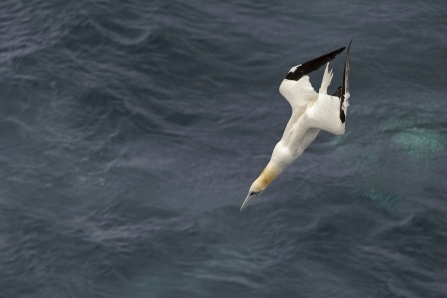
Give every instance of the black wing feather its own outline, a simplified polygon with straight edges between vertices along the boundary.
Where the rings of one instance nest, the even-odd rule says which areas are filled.
[[[343,90],[342,86],[339,86],[337,90],[332,94],[332,96],[339,97],[339,99],[342,95],[342,90]]]
[[[294,72],[289,72],[285,78],[285,79],[297,81],[302,77],[307,74],[318,69],[322,66],[328,62],[332,61],[335,57],[337,55],[343,51],[346,47],[342,47],[342,48],[317,58],[304,63],[302,65],[298,66]]]

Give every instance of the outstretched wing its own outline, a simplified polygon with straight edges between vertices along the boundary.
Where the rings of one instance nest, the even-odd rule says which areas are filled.
[[[331,61],[335,58],[335,56],[342,52],[345,48],[346,47],[343,47],[339,49],[314,59],[297,66],[291,69],[287,76],[284,79],[298,81],[299,79],[305,75],[318,69],[323,65]]]

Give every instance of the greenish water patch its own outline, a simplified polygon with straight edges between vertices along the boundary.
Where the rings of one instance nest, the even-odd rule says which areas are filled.
[[[388,191],[372,189],[372,190],[367,191],[364,193],[367,197],[380,206],[386,208],[387,210],[394,211],[398,205],[401,201],[401,198],[395,194],[391,191]]]
[[[346,133],[342,135],[334,135],[328,143],[336,148],[334,148],[334,153],[337,154],[345,155],[345,153],[349,153],[347,157],[351,156],[355,152],[361,151],[365,147],[355,142],[349,134],[350,133]]]
[[[369,171],[365,172],[354,178],[354,181],[350,184],[355,185],[359,185],[353,190],[356,196],[363,200],[367,199],[377,206],[385,209],[391,212],[395,211],[398,206],[400,205],[403,200],[403,198],[396,193],[396,186],[394,182],[389,179],[385,179],[385,174],[383,173],[374,171],[374,175]]]
[[[328,142],[332,145],[336,146],[342,144],[343,142],[346,138],[346,134],[344,134],[340,136],[337,135],[333,136],[333,138]]]
[[[150,293],[151,295],[147,297],[154,297],[161,296],[164,290],[163,288],[163,284],[162,279],[158,276],[154,275],[150,275],[139,279],[136,284],[138,290],[139,289],[140,293],[145,293],[143,294]]]
[[[414,101],[408,106],[400,106],[389,112],[395,115],[394,117],[390,117],[385,120],[381,122],[379,127],[381,131],[389,131],[404,130],[431,124],[433,123],[433,118],[436,113],[440,108],[434,101],[430,106],[424,105],[414,105]],[[416,109],[417,113],[414,112]]]
[[[135,280],[135,287],[140,294],[138,297],[177,297],[175,293],[187,293],[196,297],[211,297],[213,292],[220,288],[222,284],[239,284],[242,280],[236,280],[233,275],[237,272],[243,272],[245,268],[249,268],[252,261],[247,251],[221,247],[220,249],[207,248],[194,258],[187,263],[181,263],[182,269],[174,274],[162,268],[154,267],[139,276]]]
[[[351,140],[345,143],[346,138],[346,134],[340,136],[335,136],[328,142],[332,145],[336,146],[334,150],[334,154],[338,155],[342,155],[343,163],[348,163],[351,165],[356,165],[360,167],[360,169],[365,169],[370,166],[379,164],[380,160],[379,156],[375,153],[379,151],[380,146],[378,143],[374,143],[366,145],[359,145]]]
[[[426,158],[432,154],[436,152],[442,151],[444,148],[444,141],[440,135],[436,133],[428,133],[422,130],[418,129],[414,129],[406,131],[400,132],[393,136],[392,139],[393,143],[396,144],[399,149],[404,150],[408,154],[415,157],[420,158]]]
[[[378,164],[380,160],[378,156],[374,155],[356,155],[347,159],[348,162],[352,164],[360,164],[364,167]]]
[[[244,268],[249,262],[249,260],[243,251],[236,251],[233,249],[221,249],[219,250],[208,248],[207,258],[197,262],[197,264],[192,271],[192,276],[200,276],[204,277],[216,275],[223,275],[225,276],[228,272],[229,268]]]

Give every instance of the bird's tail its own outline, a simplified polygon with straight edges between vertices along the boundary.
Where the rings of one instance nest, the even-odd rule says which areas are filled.
[[[322,93],[327,94],[327,89],[329,86],[331,82],[333,75],[332,68],[331,71],[328,70],[329,62],[328,62],[324,73],[323,78],[320,89],[319,88],[319,93]]]
[[[306,124],[311,128],[316,128],[324,130],[337,135],[342,135],[345,131],[345,123],[341,121],[339,116],[340,98],[321,93],[320,93],[317,101],[311,107],[307,109],[305,113],[306,119]]]

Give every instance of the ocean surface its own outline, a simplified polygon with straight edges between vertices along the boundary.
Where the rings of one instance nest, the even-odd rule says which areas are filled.
[[[127,297],[132,298],[239,297],[447,297],[447,1],[395,1],[257,1],[253,0],[205,1],[81,0],[77,1],[3,0],[0,4],[0,298]],[[275,144],[279,141],[292,110],[277,89],[291,67],[347,45],[351,39],[351,95],[345,134],[339,137],[323,131],[302,155],[240,214],[239,210],[250,186],[268,162]],[[345,51],[331,63],[335,73],[329,93],[341,84]],[[323,68],[310,75],[314,88],[318,90],[323,72]]]

